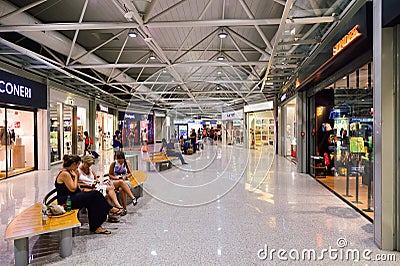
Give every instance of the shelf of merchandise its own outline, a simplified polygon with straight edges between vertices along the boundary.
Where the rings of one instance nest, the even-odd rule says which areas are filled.
[[[316,178],[326,178],[326,168],[324,164],[323,157],[321,156],[311,156],[310,165],[310,174]]]

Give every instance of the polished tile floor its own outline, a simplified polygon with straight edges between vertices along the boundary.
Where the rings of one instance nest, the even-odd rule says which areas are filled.
[[[383,265],[378,262],[368,261],[362,258],[362,252],[367,249],[372,250],[371,258],[380,253],[394,253],[400,261],[400,253],[380,251],[373,242],[373,225],[308,175],[296,173],[295,166],[288,160],[274,155],[268,150],[250,150],[233,146],[215,146],[205,145],[205,149],[185,158],[189,165],[181,165],[179,160],[174,161],[175,167],[161,172],[148,172],[144,197],[140,199],[138,205],[128,207],[128,215],[121,218],[121,223],[115,224],[105,223],[104,227],[112,231],[111,236],[89,234],[88,225],[84,224],[78,235],[73,238],[73,255],[63,259],[58,256],[57,234],[53,234],[30,238],[33,265],[225,265],[294,265],[353,265],[354,261],[343,256],[349,248],[360,251],[360,264],[365,265]],[[4,232],[8,223],[24,209],[41,200],[54,187],[54,178],[61,166],[56,164],[50,171],[37,171],[0,181],[0,216],[1,220],[0,265],[13,265],[13,241],[4,241]],[[104,151],[94,167],[101,176],[107,170],[113,154]],[[139,169],[145,170],[143,159],[147,156],[136,149],[127,153],[139,153]],[[308,260],[308,250],[315,250],[316,257]],[[324,253],[323,249],[337,249],[336,253]],[[160,144],[150,146],[150,150],[157,150]],[[282,249],[280,256],[272,250]]]

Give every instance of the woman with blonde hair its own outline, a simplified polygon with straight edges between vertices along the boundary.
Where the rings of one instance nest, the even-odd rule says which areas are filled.
[[[120,210],[115,214],[119,215],[123,212],[123,208],[118,201],[116,194],[113,187],[108,185],[100,185],[96,174],[92,168],[91,170],[91,166],[95,163],[95,159],[93,155],[88,154],[82,157],[82,162],[77,169],[77,174],[79,178],[78,184],[79,184],[81,190],[85,192],[96,190],[105,189],[104,193],[109,203]],[[109,216],[108,221],[111,222],[118,222],[118,219],[114,216]]]

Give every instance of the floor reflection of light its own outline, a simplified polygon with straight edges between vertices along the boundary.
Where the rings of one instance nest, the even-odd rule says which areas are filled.
[[[274,204],[274,198],[273,200],[274,194],[269,193],[260,189],[253,189],[251,185],[252,184],[246,183],[245,185],[245,189],[251,192],[261,195],[256,198],[259,200],[265,201],[269,203]]]
[[[274,217],[270,217],[269,223],[269,227],[272,228],[276,228],[276,217],[272,216]]]

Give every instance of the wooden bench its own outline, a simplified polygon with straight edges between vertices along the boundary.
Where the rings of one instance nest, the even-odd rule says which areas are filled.
[[[139,198],[143,196],[143,184],[146,179],[147,179],[147,175],[145,172],[138,170],[133,170],[132,172],[132,176],[130,179],[131,188],[132,192],[136,198]]]
[[[160,171],[168,169],[172,167],[172,162],[170,161],[176,158],[175,156],[168,156],[164,153],[166,152],[151,152],[153,153],[149,153],[149,158],[144,160],[146,163],[146,169],[147,171],[151,171],[150,168],[151,170],[150,164],[154,164],[154,169],[158,171]]]
[[[144,172],[140,170],[133,170],[132,173],[132,177],[130,177],[130,180],[131,190],[133,194],[137,199],[143,196],[143,184],[144,182],[147,178],[147,174]],[[118,191],[116,191],[118,200],[121,202],[120,200]],[[131,200],[128,196],[127,199],[129,205]],[[104,174],[104,177],[108,177],[110,175],[108,174]]]
[[[42,203],[39,202],[25,210],[14,218],[8,225],[6,229],[5,238],[7,240],[14,240],[14,251],[15,265],[28,265],[29,261],[29,237],[59,231],[61,232],[60,245],[61,249],[60,253],[61,257],[66,257],[72,255],[72,229],[80,227],[81,224],[77,216],[79,210],[72,210],[72,211],[59,216],[49,216],[46,225],[42,225],[42,208],[41,210]]]

